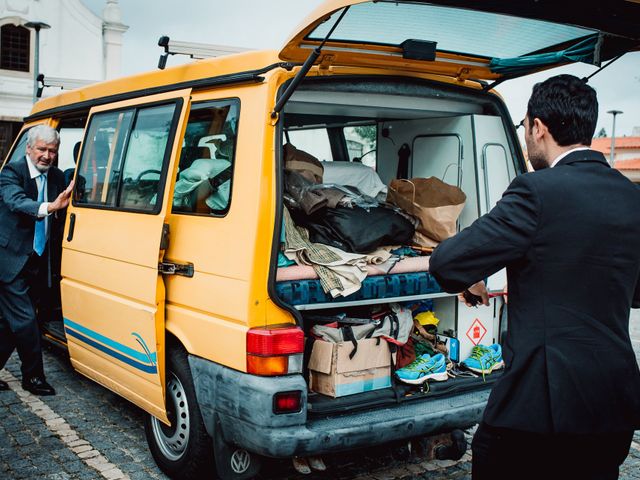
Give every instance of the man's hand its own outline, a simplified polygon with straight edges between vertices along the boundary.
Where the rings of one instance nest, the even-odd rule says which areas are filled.
[[[458,295],[459,300],[465,303],[465,305],[470,307],[475,306],[479,303],[484,305],[489,306],[489,298],[485,283],[484,281],[481,281],[471,286],[464,292]],[[466,292],[479,298],[476,303],[473,302],[472,297],[466,296],[465,295]]]
[[[49,203],[48,208],[48,213],[52,213],[65,208],[69,205],[71,196],[73,190],[74,184],[74,180],[72,180],[68,187],[62,192],[58,196],[53,202]]]

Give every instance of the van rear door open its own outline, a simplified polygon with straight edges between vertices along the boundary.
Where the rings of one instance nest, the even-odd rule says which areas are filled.
[[[191,94],[189,89],[105,105],[91,109],[87,128],[76,173],[73,202],[69,209],[63,245],[63,280],[61,286],[65,331],[72,363],[79,371],[128,399],[167,423],[164,396],[164,316],[165,288],[158,268],[166,248],[167,234],[164,226],[171,207],[171,180],[174,176],[180,145],[174,138],[183,132]]]
[[[331,0],[323,3],[306,19],[280,52],[280,59],[287,61],[303,62],[312,51],[322,45],[322,55],[318,60],[324,69],[333,66],[355,66],[397,69],[450,76],[460,79],[477,79],[494,80],[510,78],[573,62],[583,62],[597,65],[640,46],[640,30],[637,20],[640,16],[640,3],[632,0],[616,0],[584,3],[573,0],[559,3],[546,0],[525,0],[521,1],[419,0]]]

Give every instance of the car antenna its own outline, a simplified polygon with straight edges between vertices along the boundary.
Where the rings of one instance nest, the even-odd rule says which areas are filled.
[[[351,6],[346,6],[319,46],[314,49],[313,50],[303,64],[291,82],[278,100],[271,114],[271,118],[275,119],[284,106],[296,89],[299,84],[306,75],[320,55],[322,48],[343,18]]]

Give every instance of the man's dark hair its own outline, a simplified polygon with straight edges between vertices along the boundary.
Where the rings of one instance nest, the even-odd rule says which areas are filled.
[[[546,125],[553,138],[559,146],[566,146],[576,144],[590,145],[595,131],[598,113],[598,104],[595,90],[580,79],[572,75],[563,74],[555,76],[535,85],[528,103],[527,112],[529,120],[529,129],[533,126],[533,119],[538,118]]]

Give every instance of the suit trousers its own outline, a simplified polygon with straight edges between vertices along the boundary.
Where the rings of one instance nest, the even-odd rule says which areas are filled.
[[[33,288],[34,284],[38,283],[42,269],[40,267],[45,260],[33,253],[21,271],[13,281],[6,283],[0,281],[0,369],[4,367],[15,348],[21,360],[22,378],[26,379],[36,376],[44,376],[40,329],[37,322],[34,305],[34,300],[38,290]]]
[[[566,480],[572,478],[583,480],[617,480],[620,466],[628,455],[634,431],[599,434],[541,434],[493,427],[481,422],[472,441],[472,480],[479,480]]]

